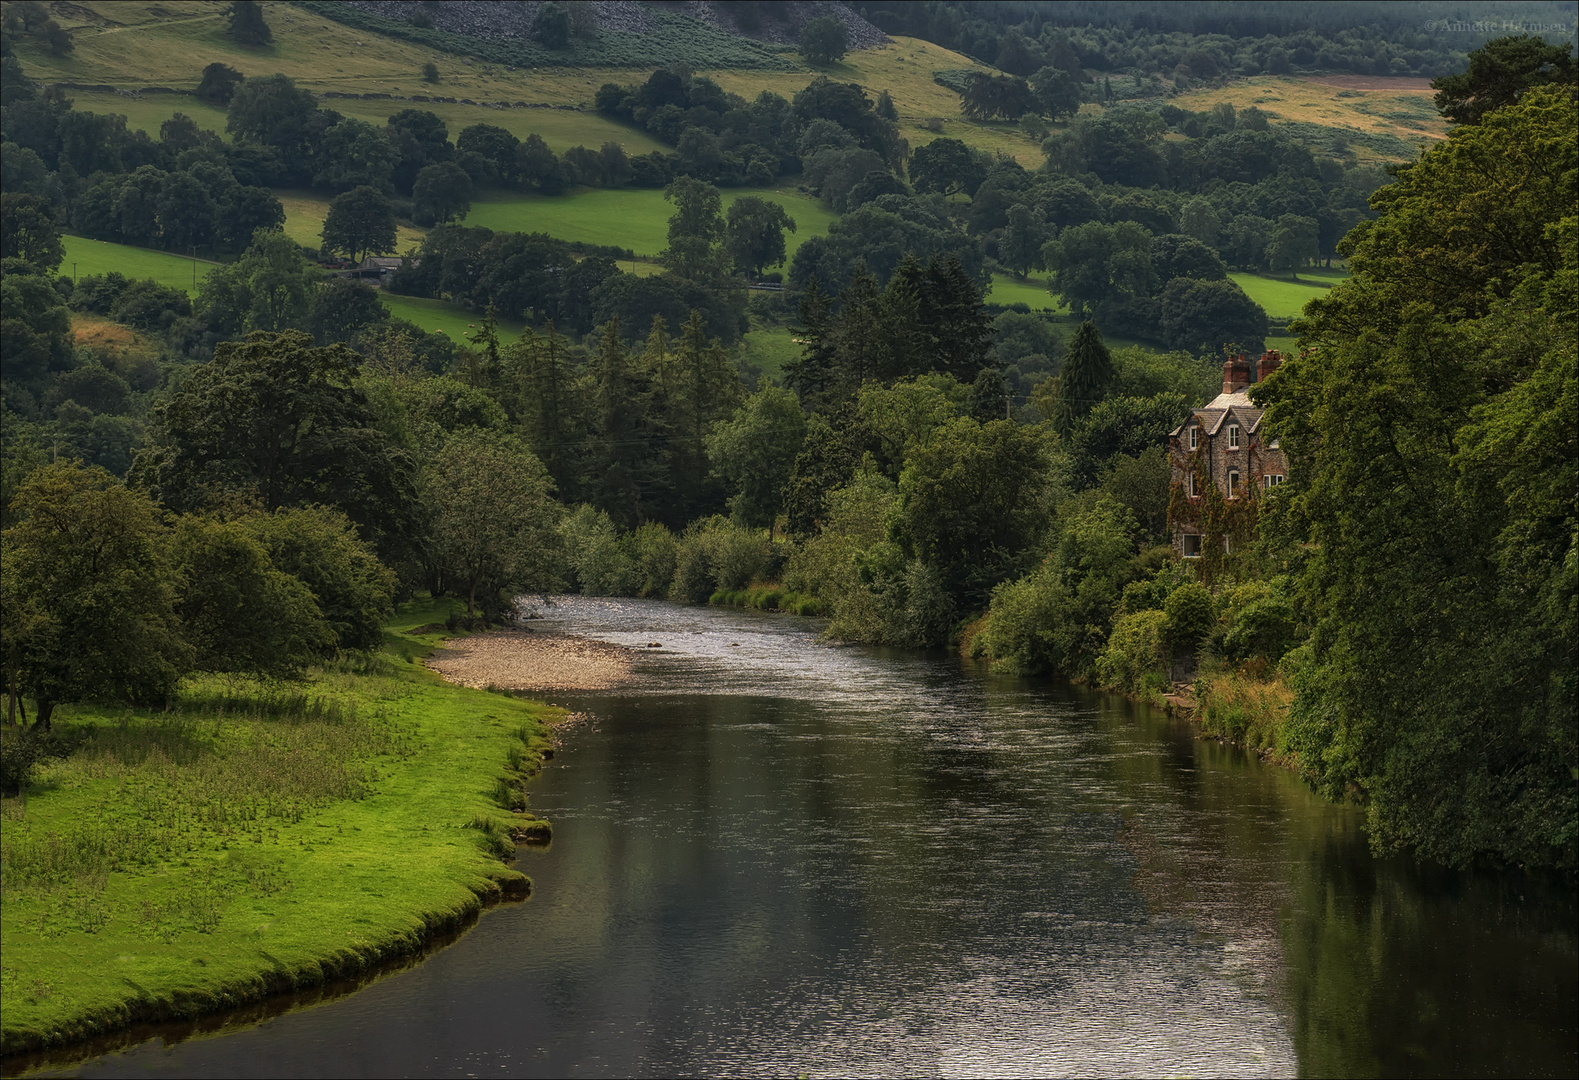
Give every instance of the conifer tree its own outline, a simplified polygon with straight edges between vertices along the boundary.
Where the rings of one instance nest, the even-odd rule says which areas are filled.
[[[1088,319],[1076,331],[1061,369],[1052,419],[1055,429],[1062,435],[1067,436],[1077,421],[1088,413],[1105,396],[1114,376],[1112,358],[1094,322]]]
[[[818,276],[812,274],[799,304],[800,327],[795,331],[797,339],[804,343],[802,356],[785,365],[785,382],[797,395],[805,408],[813,412],[819,411],[830,402],[833,377],[834,351],[832,328],[834,299],[823,291]]]

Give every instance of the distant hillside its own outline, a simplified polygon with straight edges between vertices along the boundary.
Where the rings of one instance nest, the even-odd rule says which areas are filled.
[[[888,37],[845,5],[824,0],[793,0],[787,3],[641,3],[630,0],[599,0],[571,5],[573,33],[562,48],[549,48],[534,37],[535,21],[543,4],[537,0],[504,3],[458,0],[438,3],[398,0],[299,0],[298,5],[337,22],[451,53],[514,66],[637,67],[684,63],[696,69],[793,70],[800,66],[786,53],[793,53],[801,30],[809,19],[830,15],[846,23],[852,48],[861,49],[886,43]]]

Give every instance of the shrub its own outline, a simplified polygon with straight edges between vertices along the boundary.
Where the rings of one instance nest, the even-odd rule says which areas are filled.
[[[582,594],[611,596],[636,594],[639,590],[638,570],[627,546],[622,544],[617,528],[606,512],[582,504],[563,518],[560,528],[569,567]]]
[[[1107,648],[1097,660],[1096,668],[1099,681],[1103,686],[1131,692],[1160,689],[1168,684],[1168,652],[1165,633],[1168,616],[1163,610],[1140,611],[1120,618],[1114,625],[1109,635]]]
[[[1198,646],[1212,630],[1216,618],[1212,597],[1205,587],[1195,582],[1185,582],[1169,594],[1166,604],[1167,621],[1165,631],[1168,644],[1175,649],[1192,649]]]
[[[667,527],[659,523],[647,523],[628,535],[628,549],[633,568],[633,579],[638,596],[667,596],[675,577],[678,547],[676,539]]]

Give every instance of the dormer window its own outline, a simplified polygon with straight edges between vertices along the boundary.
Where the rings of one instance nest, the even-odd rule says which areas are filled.
[[[1240,448],[1240,427],[1236,424],[1232,424],[1228,426],[1228,448],[1231,450],[1236,450]]]
[[[1199,436],[1200,430],[1198,425],[1191,425],[1188,429],[1188,446],[1191,451],[1197,450],[1199,446]],[[1191,494],[1194,494],[1192,490]]]

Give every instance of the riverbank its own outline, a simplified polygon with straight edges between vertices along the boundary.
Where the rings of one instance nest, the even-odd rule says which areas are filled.
[[[170,711],[61,708],[55,724],[72,753],[39,766],[25,799],[5,799],[0,834],[0,1051],[5,1056],[73,1043],[142,1022],[196,1017],[363,972],[471,922],[487,903],[529,892],[530,880],[500,862],[514,852],[511,834],[541,836],[548,826],[523,813],[522,780],[541,764],[557,709],[446,682],[417,663],[437,649],[448,604],[430,602],[406,607],[387,625],[385,650],[369,658],[330,665],[295,685],[212,679],[186,685]]]
[[[439,649],[426,661],[426,666],[457,685],[479,689],[493,688],[512,691],[559,690],[606,690],[628,683],[636,650],[598,641],[571,636],[536,633],[529,630],[502,630],[464,639]]]

